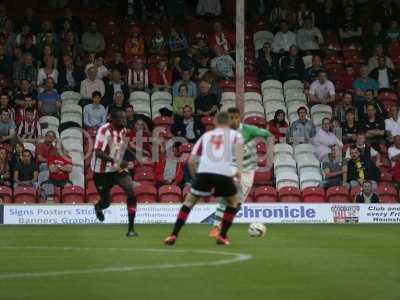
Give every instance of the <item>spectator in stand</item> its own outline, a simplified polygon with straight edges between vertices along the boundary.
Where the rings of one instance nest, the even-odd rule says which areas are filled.
[[[350,144],[354,144],[355,143],[357,139],[357,135],[359,128],[359,126],[355,118],[355,109],[349,108],[345,113],[345,121],[341,124],[342,132],[342,141],[344,145]]]
[[[37,40],[35,34],[32,32],[30,27],[29,24],[26,23],[22,25],[21,32],[18,33],[16,37],[16,46],[18,47],[22,47],[24,44],[26,39],[31,38],[32,40],[32,44],[35,45],[37,44]]]
[[[388,41],[387,40],[381,23],[380,22],[377,22],[373,23],[372,27],[364,38],[363,40],[364,44],[364,49],[374,49],[376,45],[386,45]]]
[[[49,169],[49,180],[44,183],[53,185],[60,188],[73,184],[70,180],[70,175],[73,167],[71,158],[65,150],[61,142],[59,142],[58,151],[54,152],[53,151],[53,155],[48,157],[47,162]]]
[[[339,156],[338,159],[338,152],[335,146],[331,146],[329,155],[322,163],[322,168],[324,175],[324,179],[321,183],[321,185],[325,190],[331,187],[338,186],[347,185],[346,178],[346,167],[343,163]]]
[[[400,116],[397,105],[391,105],[389,109],[389,116],[390,117],[385,120],[385,127],[387,135],[387,140],[391,141],[392,137],[396,136],[394,135],[400,132]]]
[[[280,24],[280,30],[274,37],[273,43],[272,44],[273,52],[282,56],[288,53],[291,46],[296,45],[296,34],[291,31],[289,31],[289,26],[287,21],[283,20]]]
[[[200,92],[196,98],[194,103],[195,107],[195,113],[200,115],[203,116],[213,116],[218,110],[218,103],[217,98],[215,94],[211,94],[210,91],[211,86],[209,82],[205,80],[201,80],[199,84],[199,92]]]
[[[209,40],[208,42],[210,49],[215,49],[216,46],[222,47],[227,53],[231,52],[234,47],[232,44],[231,34],[227,31],[223,30],[222,26],[220,22],[215,22],[213,26],[214,31],[209,35]]]
[[[10,102],[10,98],[8,94],[1,94],[0,97],[0,110],[3,110],[8,112],[12,121],[15,121],[15,111],[12,104]]]
[[[125,102],[123,93],[121,91],[117,91],[114,95],[113,101],[107,108],[107,116],[110,112],[111,113],[112,110],[117,109],[125,110],[126,105],[127,103]]]
[[[298,80],[303,81],[304,72],[305,68],[303,60],[299,55],[297,46],[293,45],[292,45],[289,50],[289,54],[281,59],[281,81],[286,82],[284,81],[291,80]]]
[[[37,33],[40,29],[40,23],[39,19],[35,16],[35,14],[34,10],[30,7],[26,7],[24,10],[23,15],[19,23],[21,28],[23,26],[21,25],[27,24],[31,29],[33,33]]]
[[[11,57],[14,53],[14,49],[18,49],[15,44],[16,35],[14,32],[12,19],[8,18],[6,19],[5,19],[3,28],[2,33],[2,39],[4,40],[5,54]]]
[[[79,41],[75,33],[71,32],[66,33],[66,38],[63,42],[61,51],[62,55],[67,55],[71,56],[75,64],[79,66],[82,62],[82,58],[83,54]]]
[[[97,77],[97,67],[93,66],[87,70],[87,78],[81,82],[80,91],[81,97],[84,99],[90,99],[94,91],[99,91],[102,95],[102,97],[105,93],[105,86],[103,81],[99,79],[95,78]]]
[[[221,78],[226,79],[230,79],[234,77],[235,62],[230,55],[227,54],[224,49],[220,46],[216,46],[214,49],[216,56],[212,59],[210,64],[211,68],[215,75],[216,75]]]
[[[180,53],[184,51],[188,48],[188,42],[186,37],[184,33],[180,32],[178,32],[176,28],[172,27],[171,26],[170,33],[170,34],[168,38],[168,43],[169,49],[171,53]]]
[[[18,140],[17,140],[13,146],[12,150],[10,163],[10,167],[12,171],[12,175],[13,177],[13,173],[16,167],[22,160],[22,153],[25,148],[24,149],[24,144]]]
[[[149,81],[152,86],[154,91],[161,90],[167,90],[167,91],[171,89],[172,81],[172,73],[168,68],[168,62],[164,60],[162,60],[158,63],[158,67],[150,72],[149,77]]]
[[[38,97],[38,109],[40,114],[43,115],[47,115],[58,116],[61,108],[61,99],[59,94],[56,89],[55,91],[54,85],[55,87],[54,81],[50,76],[46,81],[46,85],[44,91],[39,94]]]
[[[114,53],[113,61],[107,65],[107,69],[111,70],[115,70],[115,69],[119,70],[122,76],[123,77],[125,78],[128,72],[128,68],[124,60],[121,52],[117,50]]]
[[[181,110],[183,111],[182,116],[184,117],[177,117],[175,122],[171,127],[171,132],[176,136],[182,137],[188,140],[189,143],[195,143],[205,131],[205,127],[199,118],[193,115],[193,111],[190,106],[186,106]]]
[[[330,119],[324,118],[322,121],[322,126],[318,129],[317,133],[313,139],[313,144],[315,148],[315,153],[318,159],[321,161],[325,160],[331,152],[331,148],[334,147],[340,150],[344,147],[342,143],[335,134],[332,130],[332,123]]]
[[[315,15],[313,11],[307,7],[307,3],[303,1],[304,2],[300,2],[299,6],[299,10],[296,17],[297,27],[302,27],[308,18],[311,22],[311,26],[315,26]]]
[[[361,118],[364,122],[367,118],[367,111],[368,105],[372,105],[375,107],[376,111],[377,117],[384,120],[387,116],[387,112],[385,108],[381,102],[375,96],[374,91],[372,90],[367,90],[365,93],[365,99],[366,101],[362,111],[359,111],[358,114],[363,117]]]
[[[196,69],[195,72],[195,78],[198,79],[203,79],[205,74],[206,74],[211,71],[210,64],[210,57],[206,54],[200,54],[198,57],[197,71]]]
[[[363,107],[366,101],[366,93],[369,89],[374,91],[374,96],[376,96],[379,88],[379,86],[376,80],[369,77],[368,67],[364,65],[360,69],[360,77],[353,82],[353,88],[355,92],[355,101],[354,103],[358,110],[358,111],[362,110]]]
[[[11,143],[15,137],[15,131],[16,127],[14,122],[10,119],[10,115],[8,111],[6,110],[0,110],[0,143]]]
[[[13,66],[11,57],[7,56],[5,52],[5,47],[2,45],[0,45],[0,74],[2,74],[6,77],[11,79],[12,77],[13,70]]]
[[[289,6],[289,1],[285,0],[281,0],[276,2],[276,7],[273,8],[270,15],[270,22],[273,26],[273,31],[275,32],[279,30],[278,25],[282,23],[282,22],[286,22],[288,26],[294,25],[295,21],[295,16]]]
[[[398,22],[397,19],[392,19],[390,22],[389,28],[387,28],[385,32],[385,36],[388,41],[392,43],[398,42],[400,39],[400,27]]]
[[[367,117],[363,124],[363,129],[366,133],[367,142],[372,145],[375,150],[379,151],[381,145],[385,145],[385,124],[384,119],[377,116],[376,109],[375,105],[369,104],[367,107]]]
[[[311,84],[309,92],[310,98],[310,104],[311,106],[317,104],[330,104],[334,103],[335,99],[335,88],[333,84],[330,80],[327,79],[327,75],[326,71],[321,71],[318,76],[318,80],[315,81]]]
[[[374,191],[373,189],[373,185],[371,181],[366,180],[366,181],[363,182],[362,187],[362,191],[357,194],[354,201],[356,203],[378,203],[380,202],[379,197]]]
[[[96,78],[102,80],[107,80],[110,73],[106,66],[104,64],[104,60],[102,56],[100,54],[90,53],[89,55],[90,61],[93,57],[93,60],[88,63],[85,67],[85,71],[87,74],[88,69],[93,66],[95,66],[97,69],[97,73]]]
[[[221,4],[220,0],[213,1],[205,0],[200,0],[197,2],[196,13],[197,15],[202,16],[211,16],[215,17],[221,15]]]
[[[388,153],[389,159],[391,160],[392,164],[393,180],[396,185],[397,189],[400,189],[400,131],[398,131],[398,132],[394,134],[393,140],[394,144],[389,148]]]
[[[35,150],[38,165],[40,171],[49,169],[48,168],[47,161],[48,157],[52,156],[54,151],[57,151],[56,146],[56,135],[54,131],[49,130],[49,131],[45,134],[44,141],[40,143],[36,146],[36,152]]]
[[[9,161],[8,157],[8,153],[6,149],[2,148],[0,148],[0,186],[7,186],[11,187],[12,184],[11,179],[12,181],[11,175]]]
[[[388,67],[387,66],[385,57],[379,57],[378,60],[378,67],[373,70],[370,74],[370,77],[374,79],[378,82],[379,88],[380,89],[388,89],[393,87],[393,85],[395,78],[395,74],[394,70]]]
[[[347,162],[347,179],[346,179],[350,186],[350,188],[361,186],[367,180],[371,181],[372,185],[375,191],[377,188],[377,183],[380,177],[380,171],[372,161],[372,160],[366,157],[362,158],[358,149],[354,144],[350,149],[350,155],[351,159]]]
[[[135,58],[132,63],[132,68],[128,69],[128,74],[127,81],[130,91],[144,91],[148,89],[149,85],[149,76],[148,71],[145,67],[142,59],[140,58]]]
[[[354,69],[352,65],[346,65],[345,68],[345,72],[342,78],[342,86],[344,90],[348,91],[352,91],[353,89],[353,83],[355,79],[355,74]]]
[[[197,87],[196,83],[191,80],[191,78],[192,74],[190,70],[183,70],[182,75],[182,79],[175,82],[172,89],[172,93],[173,97],[177,97],[180,93],[180,88],[182,85],[186,85],[188,94],[188,96],[192,98],[196,98],[197,96]]]
[[[26,80],[31,83],[34,87],[37,80],[38,73],[37,69],[33,66],[33,59],[32,54],[28,53],[24,53],[22,59],[22,64],[18,64],[16,68],[15,69],[14,76],[15,83],[17,86],[21,86],[20,85],[21,80]]]
[[[36,188],[38,176],[38,172],[32,154],[29,150],[22,150],[22,158],[20,163],[16,167],[13,174],[14,182],[14,188],[20,186],[28,186]]]
[[[148,46],[148,50],[150,54],[159,55],[166,55],[167,53],[167,41],[165,37],[161,28],[157,28],[154,34],[151,38]]]
[[[36,101],[30,96],[26,96],[24,100],[25,102],[25,106],[23,107],[19,107],[15,115],[15,122],[18,127],[25,118],[26,110],[28,109],[32,110],[34,120],[38,120],[39,118],[39,112],[36,105]]]
[[[290,125],[289,130],[287,136],[288,143],[296,145],[296,144],[307,143],[311,143],[313,138],[316,134],[316,129],[312,121],[307,119],[307,108],[303,106],[298,109],[297,111],[299,119],[295,121]]]
[[[91,129],[96,130],[104,124],[106,123],[107,118],[107,114],[105,109],[103,105],[100,103],[102,98],[101,97],[101,93],[97,91],[95,91],[92,95],[92,103],[85,106],[83,112],[83,122],[85,127]]]
[[[166,147],[162,147],[162,152],[158,161],[155,167],[155,176],[157,186],[168,185],[181,185],[183,180],[184,170],[184,163],[181,158],[181,154],[180,150],[181,142],[175,142],[172,146],[172,154],[170,149],[163,149]]]
[[[49,77],[53,79],[55,84],[59,83],[58,82],[58,70],[54,68],[54,59],[52,58],[47,58],[45,61],[45,65],[42,69],[41,67],[38,72],[37,83],[39,93],[43,91],[45,89],[46,81]]]
[[[129,36],[125,41],[124,44],[124,51],[127,58],[132,58],[136,56],[142,56],[144,55],[145,45],[144,40],[140,35],[140,31],[139,27],[135,26],[134,26],[130,29]]]
[[[81,40],[82,48],[85,52],[90,53],[99,53],[104,51],[105,49],[105,42],[103,34],[98,31],[97,28],[97,24],[93,19],[89,24],[88,29],[89,30],[84,33],[83,34]]]
[[[279,109],[275,112],[274,119],[269,122],[268,124],[268,128],[270,132],[274,135],[275,141],[280,142],[285,142],[285,137],[288,131],[289,126],[285,119],[285,113],[283,110]]]
[[[26,96],[27,96],[33,99],[36,99],[37,95],[36,91],[32,88],[29,81],[24,79],[25,80],[21,80],[19,88],[14,98],[17,108],[21,108],[26,107]],[[36,100],[35,103],[36,105]]]
[[[359,151],[362,159],[371,159],[375,160],[377,165],[380,165],[380,157],[378,152],[373,148],[369,145],[366,144],[366,132],[361,129],[357,132],[356,141],[355,145]],[[345,159],[348,160],[350,159],[350,148],[348,148],[345,154]]]
[[[78,33],[82,32],[81,31],[81,22],[80,17],[73,15],[73,11],[70,7],[66,7],[63,12],[63,16],[59,17],[56,22],[56,26],[57,32],[60,31],[63,26],[63,24],[67,21],[70,23],[73,30],[74,31]]]
[[[139,117],[134,124],[133,130],[131,130],[130,135],[129,147],[134,150],[134,156],[130,151],[126,151],[125,155],[124,160],[128,161],[137,161],[141,164],[143,161],[151,159],[152,155],[152,151],[151,134],[152,134],[145,120]]]
[[[23,122],[19,125],[17,132],[18,137],[22,142],[26,143],[30,143],[36,145],[36,144],[38,140],[42,135],[42,131],[41,126],[38,120],[36,118],[35,120],[34,110],[31,108],[26,108]]]
[[[60,91],[68,91],[70,90],[75,91],[79,91],[80,83],[83,79],[83,73],[80,67],[74,64],[73,60],[71,56],[67,54],[63,56],[62,61],[63,62],[59,68],[58,85]]]
[[[263,44],[263,48],[259,50],[259,54],[256,61],[255,67],[258,81],[261,83],[266,80],[272,80],[270,79],[278,80],[280,75],[279,62],[277,58],[273,55],[271,43],[267,42]]]
[[[393,69],[394,69],[394,65],[391,59],[391,58],[386,55],[385,56],[385,51],[383,45],[379,44],[378,44],[374,47],[373,56],[370,57],[368,61],[368,68],[369,72],[371,72],[375,69],[379,67],[379,58],[385,58],[385,63],[388,68]]]
[[[346,114],[349,109],[353,110],[353,115],[354,113],[355,120],[357,120],[356,107],[351,103],[353,102],[352,93],[347,91],[343,93],[341,104],[337,105],[335,105],[334,113],[334,117],[338,119],[341,123],[346,122],[347,118]]]
[[[111,104],[116,92],[122,92],[124,96],[124,101],[127,101],[129,97],[129,87],[122,79],[122,78],[121,74],[119,70],[115,69],[116,70],[112,70],[111,76],[111,80],[106,84],[105,91],[105,95],[103,101],[104,106],[107,107]]]
[[[179,94],[178,96],[174,96],[173,101],[173,113],[177,116],[182,116],[183,114],[183,109],[186,105],[192,108],[192,112],[195,109],[194,104],[194,97],[191,97],[188,92],[188,87],[186,84],[182,83],[179,87]]]
[[[356,17],[352,6],[349,5],[344,8],[344,18],[339,28],[339,36],[343,43],[361,42],[360,41],[362,34],[362,27],[359,23],[358,18]]]
[[[300,29],[298,30],[296,39],[299,49],[304,52],[310,52],[315,53],[319,52],[321,46],[324,42],[324,40],[320,30],[316,27],[314,27],[312,18],[309,16],[304,18],[304,23]]]
[[[304,81],[310,84],[316,80],[317,80],[320,73],[320,72],[325,71],[326,71],[325,66],[324,68],[322,64],[321,57],[318,55],[313,55],[312,59],[312,63],[311,67],[307,68],[305,71],[304,77]]]
[[[399,13],[398,7],[395,1],[387,0],[382,0],[380,1],[376,1],[372,2],[377,5],[375,6],[373,10],[374,14],[374,18],[382,22],[387,25],[387,21],[394,18],[397,18]]]

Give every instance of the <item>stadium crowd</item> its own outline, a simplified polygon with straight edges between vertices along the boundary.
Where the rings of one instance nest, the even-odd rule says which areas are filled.
[[[137,189],[139,201],[164,202],[181,200],[191,179],[183,158],[191,151],[191,146],[204,132],[212,127],[215,113],[235,104],[235,0],[206,0],[190,1],[175,0],[117,1],[51,1],[40,3],[39,8],[19,7],[17,12],[9,1],[0,2],[0,194],[2,201],[29,202],[53,200],[66,202],[97,201],[98,196],[92,180],[93,172],[90,167],[93,140],[97,129],[106,122],[111,111],[117,107],[126,111],[132,147],[136,153],[126,153],[133,179],[144,184]],[[280,165],[287,168],[290,164],[274,159],[274,168],[260,158],[251,199],[258,202],[266,192],[277,202],[282,189],[292,189],[292,201],[306,201],[322,191],[324,201],[397,201],[400,178],[400,115],[398,110],[400,91],[400,40],[399,7],[392,1],[345,0],[341,1],[323,0],[296,1],[274,0],[246,1],[245,72],[245,101],[244,122],[270,129],[277,144],[288,146],[293,158],[299,144],[312,145],[312,156],[318,160],[319,182],[309,185],[299,163],[293,169],[299,176],[296,184],[285,184],[292,179],[276,175]],[[258,155],[273,150],[278,158],[280,146],[270,149],[261,141],[257,146]],[[124,201],[123,191],[115,187],[112,201]],[[179,141],[168,143],[172,137],[182,137]],[[277,189],[271,193],[270,185]],[[153,160],[156,151],[159,159]]]

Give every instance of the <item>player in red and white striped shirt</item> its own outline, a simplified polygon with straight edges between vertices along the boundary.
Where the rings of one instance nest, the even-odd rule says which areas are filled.
[[[104,217],[103,210],[109,207],[111,200],[110,190],[115,185],[119,185],[125,192],[127,196],[128,224],[128,230],[127,237],[133,237],[138,235],[134,230],[134,223],[136,212],[136,200],[133,189],[133,181],[127,170],[127,164],[122,159],[128,147],[128,142],[126,125],[127,121],[125,111],[116,109],[111,112],[111,121],[100,127],[97,133],[94,148],[94,154],[92,159],[91,166],[94,172],[94,181],[101,198],[95,205],[95,209],[96,215],[99,221],[104,221]]]
[[[168,246],[173,246],[182,227],[185,223],[191,210],[200,198],[211,196],[213,190],[215,196],[223,197],[228,204],[224,213],[220,234],[217,238],[217,244],[222,245],[230,245],[227,233],[239,208],[239,199],[237,196],[237,189],[233,179],[235,178],[240,181],[240,173],[242,165],[243,141],[241,134],[237,131],[230,129],[230,117],[228,113],[224,112],[220,112],[216,117],[216,126],[217,128],[204,134],[197,142],[193,148],[188,164],[191,172],[194,177],[190,192],[184,202],[181,208],[171,235],[165,239],[164,244]]]

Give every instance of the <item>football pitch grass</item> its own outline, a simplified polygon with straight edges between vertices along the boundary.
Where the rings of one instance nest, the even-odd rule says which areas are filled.
[[[250,238],[247,233],[247,225],[235,225],[231,232],[232,245],[228,247],[217,246],[214,241],[207,237],[208,225],[189,225],[184,228],[180,238],[174,247],[168,248],[162,245],[162,240],[171,229],[171,225],[140,225],[136,227],[141,237],[128,239],[124,236],[126,227],[114,225],[91,225],[83,226],[0,226],[0,300],[25,299],[29,300],[132,299],[144,300],[151,299],[191,299],[231,299],[275,299],[279,300],[292,299],[364,299],[400,299],[400,225],[268,225],[268,235],[263,238]]]

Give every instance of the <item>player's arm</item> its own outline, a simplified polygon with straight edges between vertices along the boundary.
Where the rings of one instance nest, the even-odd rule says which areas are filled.
[[[196,155],[191,155],[188,161],[188,166],[191,177],[194,178],[196,174],[197,170],[198,162],[198,156]]]
[[[235,176],[239,182],[241,179],[241,175],[243,167],[243,161],[244,147],[243,140],[240,134],[238,136],[236,139],[234,144],[236,156],[236,162],[238,170]]]
[[[102,131],[100,130],[96,138],[95,145],[95,153],[96,157],[107,162],[111,162],[113,163],[115,162],[113,158],[104,152],[107,146],[108,140],[108,135],[109,135],[108,131]]]

